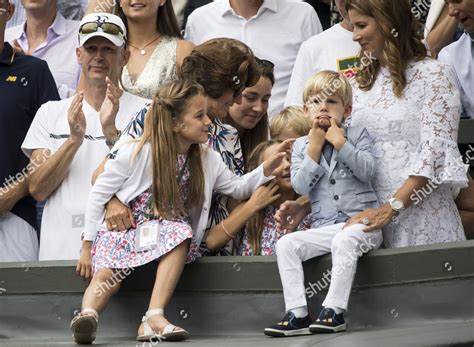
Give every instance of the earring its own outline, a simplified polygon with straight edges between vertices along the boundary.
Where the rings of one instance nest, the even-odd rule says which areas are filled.
[[[186,125],[183,123],[180,124],[180,129],[184,131],[187,129]]]

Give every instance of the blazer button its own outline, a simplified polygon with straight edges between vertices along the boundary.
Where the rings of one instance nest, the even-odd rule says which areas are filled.
[[[336,202],[339,198],[338,194],[337,196],[336,194],[334,197],[334,200],[336,200]]]
[[[315,183],[316,181],[316,179],[312,179],[312,182]]]
[[[311,183],[309,185],[310,187],[314,187],[312,186],[315,184]]]
[[[336,182],[333,178],[332,180],[331,178],[330,183],[334,185]]]
[[[319,177],[319,175],[315,175],[315,178],[318,179]]]

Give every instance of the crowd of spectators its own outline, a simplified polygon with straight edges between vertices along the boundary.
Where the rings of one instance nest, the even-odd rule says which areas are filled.
[[[468,172],[474,147],[462,157],[457,144],[460,118],[474,119],[474,0],[353,0],[313,1],[285,0],[218,0],[214,1],[156,0],[75,0],[0,0],[0,257],[0,262],[46,260],[78,260],[77,274],[93,281],[84,297],[82,312],[73,322],[76,343],[91,342],[92,336],[78,333],[85,321],[94,323],[115,290],[98,300],[93,289],[118,270],[160,260],[150,307],[137,334],[142,341],[159,336],[177,340],[189,337],[186,331],[169,323],[162,315],[185,264],[200,256],[233,255],[277,255],[288,310],[284,319],[264,332],[272,336],[286,336],[309,326],[305,300],[296,291],[302,278],[301,261],[332,251],[334,267],[341,252],[352,252],[349,243],[374,242],[372,248],[394,248],[464,240],[474,236],[474,186]],[[348,298],[337,291],[350,288],[356,263],[335,282],[317,323],[310,326],[312,332],[342,330]],[[137,249],[150,240],[159,245],[154,251]]]

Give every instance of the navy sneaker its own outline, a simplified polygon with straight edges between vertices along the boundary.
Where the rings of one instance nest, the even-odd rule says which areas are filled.
[[[301,318],[297,318],[292,312],[288,312],[281,321],[274,325],[264,329],[264,334],[268,336],[279,337],[296,336],[303,335],[307,335],[311,334],[308,327],[309,327],[312,321],[309,314],[305,317]]]
[[[314,323],[309,326],[310,332],[315,333],[334,333],[344,331],[346,330],[346,325],[345,321],[343,317],[343,313],[337,314],[333,309],[329,308],[323,308],[320,313],[319,316]]]

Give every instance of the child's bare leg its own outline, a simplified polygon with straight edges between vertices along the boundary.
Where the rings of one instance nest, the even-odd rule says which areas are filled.
[[[117,293],[121,284],[121,278],[118,276],[114,276],[114,270],[110,269],[99,269],[94,275],[90,283],[85,292],[82,302],[82,309],[94,309],[100,314],[106,307],[111,297]]]
[[[160,259],[156,275],[155,282],[148,310],[156,309],[159,308],[164,309],[170,300],[181,275],[182,271],[184,267],[190,243],[190,239],[183,242]],[[155,331],[162,331],[169,322],[164,316],[156,315],[149,318],[148,322]],[[139,330],[138,335],[142,335],[144,330],[143,328],[143,324],[141,324]]]
[[[76,315],[71,322],[71,327],[74,339],[77,344],[90,344],[95,340],[98,320],[98,316],[106,307],[110,299],[119,289],[122,278],[119,276],[114,275],[114,270],[108,269],[101,269],[94,274],[91,282],[85,292],[83,297],[82,306],[80,314]]]

